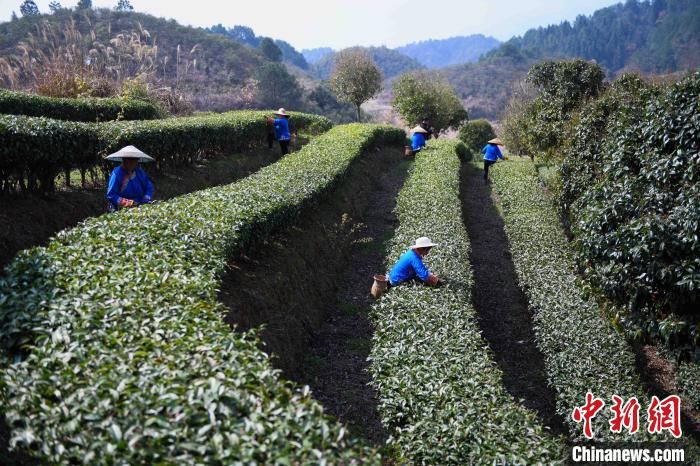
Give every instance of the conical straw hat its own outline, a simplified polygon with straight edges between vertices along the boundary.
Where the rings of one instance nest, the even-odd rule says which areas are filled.
[[[423,128],[421,126],[417,126],[410,131],[413,133],[417,133],[415,132],[422,133],[426,133],[427,135],[427,131]]]
[[[504,145],[502,141],[498,138],[495,138],[488,141],[489,144],[493,144],[502,146]]]
[[[132,145],[129,145],[112,154],[108,155],[105,159],[116,162],[123,162],[124,159],[137,159],[141,162],[151,162],[156,161],[151,157]]]

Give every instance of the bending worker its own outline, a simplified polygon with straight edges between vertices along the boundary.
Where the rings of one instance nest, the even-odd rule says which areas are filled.
[[[420,126],[417,126],[411,130],[413,134],[411,141],[411,148],[414,153],[416,153],[423,149],[426,145],[426,136],[429,132]]]
[[[143,169],[137,166],[139,162],[151,162],[155,160],[133,146],[127,146],[105,158],[110,161],[121,162],[113,171],[110,178],[107,191],[107,197],[110,211],[115,211],[121,208],[130,207],[151,202],[154,188],[152,181]]]
[[[391,270],[388,275],[389,286],[396,286],[404,282],[415,280],[420,280],[428,285],[434,286],[439,284],[439,280],[437,276],[429,272],[423,263],[422,258],[426,256],[430,251],[432,247],[437,246],[427,237],[421,237],[416,240],[414,245],[410,246],[409,250],[403,254]]]
[[[503,146],[503,144],[499,138],[495,138],[488,141],[485,147],[482,149],[484,165],[484,180],[486,184],[489,181],[488,176],[489,167],[497,162],[498,159],[506,159],[500,150],[499,146]]]

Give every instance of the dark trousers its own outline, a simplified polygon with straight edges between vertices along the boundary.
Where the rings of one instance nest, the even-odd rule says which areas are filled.
[[[487,183],[488,181],[488,177],[489,167],[494,164],[496,163],[496,161],[486,160],[484,160],[484,179]]]
[[[273,144],[275,139],[275,136],[274,132],[272,133],[268,133],[267,136],[267,140],[268,146],[271,150],[273,148]]]
[[[279,141],[282,155],[284,155],[288,154],[289,150],[288,148],[290,140],[281,140]]]

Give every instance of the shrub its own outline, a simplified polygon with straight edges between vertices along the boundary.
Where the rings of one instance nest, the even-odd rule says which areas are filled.
[[[449,279],[449,284],[440,288],[431,288],[421,285],[404,285],[390,289],[373,308],[370,315],[376,327],[370,356],[373,385],[378,389],[380,417],[390,433],[390,443],[398,447],[402,459],[411,464],[549,464],[562,459],[566,455],[563,444],[545,430],[535,415],[512,399],[502,384],[502,375],[480,333],[470,295],[473,282],[469,261],[469,240],[463,223],[459,187],[460,162],[455,152],[464,144],[437,140],[424,152],[418,153],[411,175],[399,194],[396,210],[399,222],[388,259],[390,266],[416,237],[427,235],[439,244],[426,259],[438,275]]]
[[[126,145],[132,144],[156,158],[158,169],[187,164],[206,156],[237,151],[262,143],[266,139],[265,112],[241,111],[206,116],[144,121],[108,122],[96,124],[68,122],[40,118],[17,116],[0,116],[0,188],[7,192],[18,188],[33,190],[49,190],[53,188],[53,180],[62,170],[93,167],[102,163],[102,157]],[[324,131],[330,128],[330,122],[323,117],[293,112],[292,117],[297,129],[308,129],[314,131]]]
[[[588,188],[579,200],[577,223],[573,225],[580,261],[595,288],[616,303],[627,307],[628,311],[622,315],[623,321],[630,321],[646,335],[664,342],[670,347],[692,353],[700,343],[699,319],[700,299],[700,243],[698,236],[700,220],[700,120],[698,105],[700,94],[700,72],[649,99],[640,118],[626,120],[624,116],[616,116],[608,130],[610,135],[603,147],[603,166],[600,181]]]
[[[496,133],[490,123],[484,119],[480,119],[466,122],[460,127],[458,137],[473,154],[478,154],[487,143],[490,140],[496,137]]]
[[[91,122],[115,120],[148,120],[162,118],[164,115],[157,105],[135,98],[63,98],[47,97],[0,89],[0,113],[52,118],[61,120]]]
[[[282,380],[261,349],[255,332],[236,333],[222,321],[223,306],[217,302],[217,287],[228,258],[292,221],[305,209],[333,191],[353,162],[374,143],[400,144],[406,135],[395,128],[363,125],[336,127],[294,154],[238,182],[185,195],[163,203],[90,219],[75,229],[62,232],[45,248],[37,248],[21,254],[9,267],[0,284],[0,335],[10,361],[17,356],[22,360],[7,365],[2,380],[3,405],[8,424],[14,429],[10,445],[22,445],[50,463],[131,464],[231,464],[352,463],[355,459],[378,464],[378,455],[349,437],[343,427],[324,416],[322,407],[310,397],[308,388],[300,389]]]

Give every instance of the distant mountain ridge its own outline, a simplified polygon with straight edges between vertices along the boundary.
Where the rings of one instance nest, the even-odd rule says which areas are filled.
[[[301,52],[305,58],[308,63],[312,65],[316,63],[322,59],[326,55],[334,52],[333,48],[327,47],[318,47],[320,48],[308,49],[303,49]]]
[[[385,79],[389,78],[412,71],[424,69],[424,66],[414,59],[402,54],[395,50],[383,46],[381,47],[352,47],[352,49],[360,49],[366,51],[377,64],[382,71]],[[335,58],[337,52],[333,51],[324,55],[316,63],[311,66],[311,73],[315,78],[324,80],[329,78],[332,72]]]
[[[445,39],[430,39],[395,48],[395,50],[415,59],[428,68],[439,68],[451,65],[475,62],[484,54],[499,46],[501,42],[492,37],[487,37],[481,34],[453,37]]]

